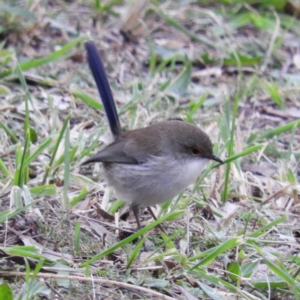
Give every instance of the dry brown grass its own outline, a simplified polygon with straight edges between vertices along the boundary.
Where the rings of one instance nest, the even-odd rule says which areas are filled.
[[[90,35],[96,42],[104,59],[124,129],[132,129],[172,117],[180,117],[200,125],[212,137],[216,151],[228,164],[209,171],[194,188],[187,191],[179,198],[155,211],[160,217],[172,212],[174,220],[162,223],[167,236],[154,229],[145,231],[145,245],[138,251],[141,239],[127,242],[128,230],[136,228],[133,216],[127,215],[128,207],[121,208],[122,219],[115,221],[112,205],[116,200],[101,178],[99,166],[80,167],[80,163],[108,138],[106,118],[102,110],[92,108],[77,95],[80,90],[98,100],[98,95],[85,59],[82,43],[70,50],[71,56],[60,55],[59,60],[23,71],[28,85],[34,109],[30,110],[30,126],[37,134],[37,142],[29,144],[31,154],[49,137],[50,142],[30,164],[28,181],[20,188],[16,186],[16,153],[21,153],[25,144],[23,127],[27,117],[24,107],[24,88],[13,75],[3,76],[0,83],[1,92],[0,121],[13,132],[18,142],[14,144],[6,131],[0,128],[0,153],[2,162],[9,174],[1,166],[2,174],[0,178],[2,222],[0,222],[1,259],[0,274],[17,295],[23,284],[29,291],[31,282],[38,283],[45,298],[76,299],[195,299],[222,298],[255,299],[298,297],[299,247],[297,243],[299,224],[299,164],[300,152],[299,107],[298,20],[289,21],[275,14],[266,15],[255,7],[227,9],[219,4],[202,7],[194,3],[175,4],[170,1],[155,6],[146,1],[140,6],[132,7],[128,2],[113,6],[107,10],[97,10],[87,3],[52,1],[47,4],[36,3],[29,8],[36,16],[35,20],[16,19],[16,26],[25,22],[27,27],[10,28],[4,35],[5,47],[13,50],[19,62],[45,57],[78,36]],[[68,116],[70,116],[69,128],[70,152],[75,151],[70,160],[70,170],[67,176],[64,161],[66,143],[61,139],[53,164],[49,167],[55,143]],[[239,106],[235,121],[233,150],[230,155],[231,130],[234,102]],[[25,273],[30,270],[37,271],[38,282],[25,277]],[[184,69],[189,63],[193,66],[187,86]],[[142,216],[143,224],[149,227],[152,221],[146,212]],[[83,199],[76,204],[70,206],[65,200],[71,201],[78,196]],[[257,14],[257,19],[250,23],[248,13]],[[27,209],[21,208],[33,201],[37,201]],[[15,66],[16,61],[12,61],[6,68]]]

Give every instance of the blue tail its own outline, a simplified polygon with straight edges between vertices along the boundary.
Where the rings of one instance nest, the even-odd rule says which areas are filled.
[[[98,89],[108,120],[111,132],[116,139],[121,133],[121,128],[119,118],[117,112],[115,103],[109,83],[106,74],[103,63],[95,45],[92,41],[85,42],[85,48],[87,52],[87,56],[88,62]]]

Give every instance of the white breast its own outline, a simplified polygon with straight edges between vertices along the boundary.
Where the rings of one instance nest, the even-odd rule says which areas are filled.
[[[165,202],[173,198],[185,190],[188,186],[196,181],[201,172],[205,167],[208,159],[193,158],[179,162],[176,159],[168,160],[164,157],[153,157],[146,162],[138,165],[126,164],[111,164],[107,167],[105,167],[105,171],[108,182],[115,190],[119,198],[131,204],[137,204],[141,206],[150,206]]]

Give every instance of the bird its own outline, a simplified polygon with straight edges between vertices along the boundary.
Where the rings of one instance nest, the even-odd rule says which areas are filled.
[[[102,163],[105,177],[109,186],[113,188],[119,198],[130,204],[137,223],[138,229],[141,229],[139,214],[140,207],[149,207],[163,203],[174,198],[197,180],[209,160],[213,160],[223,165],[223,161],[213,153],[212,143],[208,135],[201,129],[195,125],[176,119],[163,121],[144,127],[132,130],[122,131],[115,103],[102,60],[96,46],[93,41],[87,41],[85,45],[88,63],[97,86],[107,117],[110,129],[114,139],[111,143],[94,155],[86,160],[82,164]]]

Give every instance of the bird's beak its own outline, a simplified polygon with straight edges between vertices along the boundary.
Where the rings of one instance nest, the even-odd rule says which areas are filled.
[[[208,157],[210,159],[220,163],[220,164],[224,164],[224,163],[221,159],[214,155],[212,155]]]

